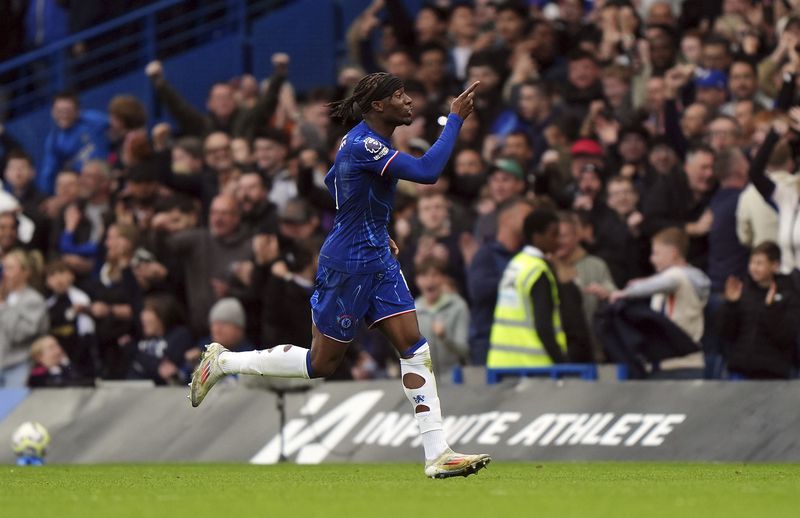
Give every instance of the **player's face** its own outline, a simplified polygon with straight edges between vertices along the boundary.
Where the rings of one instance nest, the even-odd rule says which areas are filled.
[[[383,101],[383,116],[387,121],[396,125],[410,125],[412,121],[412,99],[405,91],[403,87],[394,92],[392,96]]]

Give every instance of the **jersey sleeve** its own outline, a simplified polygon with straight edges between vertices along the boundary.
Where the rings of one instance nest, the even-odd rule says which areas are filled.
[[[376,138],[370,136],[366,136],[361,140],[355,141],[352,145],[352,158],[356,165],[380,176],[384,175],[389,165],[398,155],[399,151],[392,149]]]

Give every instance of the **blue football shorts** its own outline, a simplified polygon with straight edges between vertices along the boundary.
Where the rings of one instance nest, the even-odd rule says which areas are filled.
[[[319,331],[329,338],[346,343],[354,339],[359,323],[362,319],[369,327],[386,318],[415,310],[414,302],[398,262],[394,260],[386,270],[377,273],[355,274],[342,272],[319,265],[316,278],[315,289],[311,297],[312,318]]]

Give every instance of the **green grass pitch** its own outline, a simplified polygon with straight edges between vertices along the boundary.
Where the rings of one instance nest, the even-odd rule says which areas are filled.
[[[420,464],[328,465],[315,466],[197,465],[107,465],[26,467],[0,466],[0,516],[11,518],[130,517],[191,518],[212,517],[229,518],[250,517],[387,517],[467,516],[510,517],[669,517],[673,518],[800,517],[800,465],[787,464],[765,465],[648,463],[495,463],[475,476],[442,480],[425,479]]]

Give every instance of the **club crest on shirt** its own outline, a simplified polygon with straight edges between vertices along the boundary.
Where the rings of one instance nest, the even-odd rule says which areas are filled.
[[[337,322],[342,329],[348,329],[352,326],[353,322],[353,316],[346,314],[342,314],[337,317]]]
[[[378,160],[384,157],[389,151],[387,147],[378,140],[371,137],[367,137],[364,141],[365,148],[369,153],[374,155],[372,160]]]

